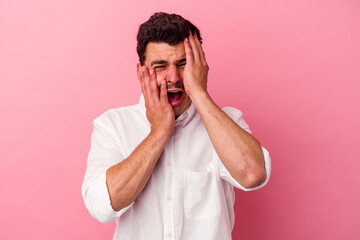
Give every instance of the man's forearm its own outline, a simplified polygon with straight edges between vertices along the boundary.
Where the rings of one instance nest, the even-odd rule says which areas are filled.
[[[118,211],[132,203],[142,191],[150,177],[153,170],[162,152],[167,140],[171,135],[175,125],[175,118],[174,111],[169,102],[167,95],[166,80],[161,80],[160,92],[158,89],[156,74],[153,69],[149,70],[147,66],[142,66],[138,63],[138,77],[142,87],[142,92],[144,96],[146,111],[146,116],[151,126],[151,132],[143,141],[132,153],[128,158],[116,165],[108,169],[106,175],[106,180],[112,208],[116,211]]]
[[[128,158],[118,164],[111,167],[107,170],[106,177],[106,181],[110,197],[112,208],[116,211],[118,211],[132,203],[141,192],[145,186],[162,152],[168,137],[167,135],[157,132],[151,132],[133,152]]]
[[[266,176],[263,153],[260,144],[252,135],[248,133],[239,126],[225,113],[214,103],[206,91],[200,91],[193,95],[191,99],[199,113],[203,121],[209,135],[211,141],[217,153],[224,165],[229,171],[232,176],[244,187],[249,188],[259,185],[265,180]]]

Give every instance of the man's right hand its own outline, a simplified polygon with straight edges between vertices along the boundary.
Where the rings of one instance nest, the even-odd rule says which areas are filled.
[[[151,68],[150,72],[145,66],[138,68],[138,77],[140,81],[145,101],[146,112],[146,116],[151,125],[151,132],[134,150],[128,157],[119,163],[109,168],[106,173],[106,182],[109,193],[111,205],[114,211],[118,211],[131,204],[138,196],[144,188],[150,177],[154,168],[162,153],[166,142],[174,130],[175,122],[175,115],[172,107],[168,101],[166,84],[165,81],[161,84],[160,93],[158,87],[155,73]]]
[[[142,66],[139,73],[142,90],[143,95],[145,100],[146,114],[147,118],[151,125],[151,132],[155,133],[164,134],[168,137],[172,134],[175,124],[175,116],[174,111],[168,100],[167,93],[167,89],[165,80],[162,80],[159,94],[159,89],[157,84],[156,75],[155,71],[152,69],[148,70],[146,66]]]

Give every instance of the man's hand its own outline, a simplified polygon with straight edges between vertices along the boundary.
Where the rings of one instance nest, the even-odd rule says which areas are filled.
[[[146,66],[142,66],[140,69],[140,80],[143,94],[145,99],[146,115],[151,125],[151,131],[156,132],[170,136],[174,129],[175,123],[175,117],[174,112],[172,107],[168,102],[166,82],[163,80],[160,87],[160,94],[158,89],[157,82],[155,72],[153,69],[148,70]]]
[[[190,31],[189,38],[184,40],[184,43],[186,55],[186,63],[184,71],[183,80],[186,93],[192,98],[196,92],[207,92],[207,79],[209,68],[206,61],[204,52],[201,45],[196,33],[194,37]]]
[[[138,76],[141,83],[142,91],[145,99],[146,115],[151,125],[151,132],[134,150],[131,155],[119,163],[109,168],[106,173],[106,182],[108,189],[112,208],[116,211],[120,210],[134,202],[146,185],[158,160],[162,153],[166,142],[174,129],[175,121],[174,111],[168,101],[167,92],[165,81],[161,83],[160,92],[159,91],[155,74],[152,69],[148,70],[145,66],[138,68]]]

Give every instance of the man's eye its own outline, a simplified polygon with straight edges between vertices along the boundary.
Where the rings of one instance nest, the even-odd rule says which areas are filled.
[[[166,66],[157,66],[153,68],[155,69],[153,70],[157,71],[161,71],[165,70]]]
[[[183,64],[179,64],[178,67],[180,68],[184,68],[186,64],[187,63],[181,63]]]

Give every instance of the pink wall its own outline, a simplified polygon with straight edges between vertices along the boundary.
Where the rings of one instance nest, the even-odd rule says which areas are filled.
[[[140,92],[135,72],[137,60],[135,49],[136,28],[155,11],[176,12],[193,21],[202,30],[206,55],[210,66],[209,87],[212,96],[220,106],[231,105],[242,109],[254,134],[270,152],[273,165],[272,176],[268,186],[256,192],[237,192],[236,213],[236,226],[233,233],[234,239],[283,240],[324,239],[331,240],[344,239],[351,240],[359,239],[360,205],[360,160],[359,122],[360,84],[360,1],[259,0],[251,1],[236,0],[226,1],[119,1],[10,0],[0,2],[0,170],[0,239],[112,239],[114,224],[102,225],[91,218],[84,206],[80,191],[88,152],[93,119],[107,109],[137,102]]]

